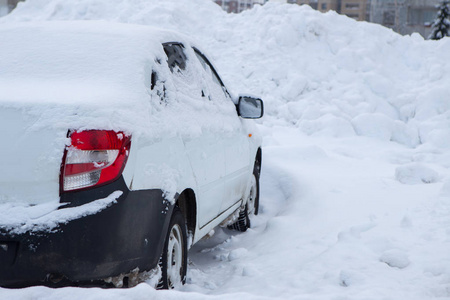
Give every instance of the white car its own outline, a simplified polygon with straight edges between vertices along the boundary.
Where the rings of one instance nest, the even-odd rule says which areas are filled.
[[[119,286],[132,286],[144,275],[162,270],[159,287],[171,288],[185,281],[188,248],[205,236],[216,226],[222,225],[244,231],[250,226],[249,215],[257,214],[259,203],[259,179],[261,164],[261,139],[252,120],[263,116],[263,104],[260,99],[249,96],[232,96],[203,52],[185,37],[174,32],[157,30],[145,26],[120,24],[97,21],[33,22],[1,24],[0,29],[0,168],[0,286],[13,287],[41,284],[53,286],[106,282]]]

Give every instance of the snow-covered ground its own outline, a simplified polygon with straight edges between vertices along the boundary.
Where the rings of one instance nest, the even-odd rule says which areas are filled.
[[[342,299],[450,299],[450,72],[450,39],[426,42],[418,35],[402,37],[381,26],[358,22],[333,13],[321,14],[307,7],[273,3],[236,15],[228,15],[209,0],[28,0],[10,15],[0,19],[0,23],[33,20],[97,19],[158,26],[183,32],[197,40],[213,60],[224,80],[234,92],[246,92],[262,96],[266,106],[266,117],[258,124],[264,136],[261,211],[246,234],[218,228],[212,238],[200,242],[191,249],[187,284],[177,291],[156,291],[146,283],[131,289],[119,290],[68,288],[54,290],[42,287],[14,290],[0,289],[0,299]]]

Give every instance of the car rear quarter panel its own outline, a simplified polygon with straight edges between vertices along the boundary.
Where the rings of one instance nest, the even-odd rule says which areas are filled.
[[[187,188],[191,188],[195,192],[197,189],[197,184],[188,159],[182,139],[179,137],[172,137],[170,138],[160,138],[156,139],[140,138],[133,139],[130,154],[129,160],[123,174],[126,181],[131,191],[132,190],[162,189],[167,200],[173,201],[176,195],[180,193]]]

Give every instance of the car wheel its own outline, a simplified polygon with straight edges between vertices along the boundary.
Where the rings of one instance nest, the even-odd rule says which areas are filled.
[[[261,163],[258,159],[255,164],[253,172],[253,176],[255,177],[256,184],[255,188],[256,188],[254,204],[254,215],[258,215],[259,211],[259,204],[260,188],[259,184],[261,165]]]
[[[254,172],[251,181],[251,186],[248,203],[249,205],[249,215],[258,215],[259,209],[259,175]]]
[[[260,169],[255,166],[253,174],[251,180],[251,185],[248,198],[247,203],[244,210],[240,211],[239,216],[237,222],[228,227],[238,231],[245,232],[251,226],[250,217],[253,215],[257,215],[259,210],[259,175],[258,170]]]
[[[168,232],[167,234],[163,251],[160,261],[160,265],[162,272],[162,276],[157,288],[166,289],[172,289],[185,283],[187,266],[187,241],[185,220],[182,213],[177,206],[174,209],[171,219]]]
[[[247,204],[244,210],[240,211],[238,219],[235,223],[227,227],[230,229],[231,229],[239,231],[244,232],[249,228],[250,228],[250,220],[248,212],[248,204]]]

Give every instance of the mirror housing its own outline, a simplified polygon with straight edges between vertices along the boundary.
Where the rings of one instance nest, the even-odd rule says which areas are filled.
[[[262,117],[264,113],[264,108],[263,101],[260,99],[255,97],[247,96],[240,96],[239,99],[237,106],[237,111],[239,116],[246,119],[257,119]]]

